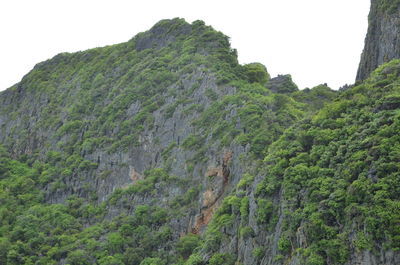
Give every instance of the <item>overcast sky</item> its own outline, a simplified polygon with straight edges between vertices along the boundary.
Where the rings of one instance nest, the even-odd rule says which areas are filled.
[[[229,0],[204,0],[200,1],[182,0],[148,0],[132,1],[115,0],[109,1],[89,0],[0,0],[0,31],[1,35],[0,48],[0,91],[20,81],[23,76],[31,70],[36,63],[50,58],[61,52],[71,52],[128,41],[139,32],[145,31],[161,19],[179,17],[184,18],[189,22],[199,19],[204,20],[209,25],[231,37],[232,46],[238,50],[240,63],[260,62],[265,65],[272,76],[290,73],[300,88],[311,87],[325,82],[335,90],[345,84],[354,82],[367,28],[367,19],[370,0],[249,0],[243,1]]]

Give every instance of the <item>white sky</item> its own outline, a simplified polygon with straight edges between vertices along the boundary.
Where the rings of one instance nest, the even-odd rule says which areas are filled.
[[[50,58],[61,52],[71,52],[128,41],[139,32],[145,31],[162,19],[178,17],[184,18],[189,22],[200,19],[209,25],[231,37],[232,46],[238,50],[240,63],[260,62],[265,65],[272,76],[289,73],[300,88],[311,87],[322,83],[326,83],[336,89],[345,84],[354,82],[367,28],[367,18],[369,10],[369,0],[206,0],[199,1],[187,0],[148,0],[132,1],[115,0],[109,1],[91,0],[0,0],[0,90],[4,90],[20,80],[36,63]]]

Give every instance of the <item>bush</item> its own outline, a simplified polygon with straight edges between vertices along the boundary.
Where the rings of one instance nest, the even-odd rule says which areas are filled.
[[[267,71],[266,67],[260,63],[250,63],[252,64],[247,64],[243,66],[245,76],[247,77],[248,81],[252,83],[256,82],[265,85],[270,78],[270,76]]]
[[[146,258],[139,264],[142,265],[164,265],[165,263],[159,258]]]
[[[281,252],[285,253],[289,253],[289,250],[290,252],[292,246],[290,240],[286,237],[284,236],[280,238],[278,242],[278,248]]]
[[[235,263],[235,259],[231,254],[223,253],[216,253],[218,254],[214,254],[209,261],[209,265],[234,265]]]
[[[66,262],[69,265],[88,265],[93,264],[88,253],[86,251],[79,249],[77,250],[75,250],[69,253],[67,257]]]
[[[265,253],[265,249],[262,247],[257,247],[253,249],[252,253],[254,257],[258,260],[262,259],[264,257]]]
[[[194,254],[189,257],[189,258],[185,263],[185,265],[203,265],[204,263],[200,255],[196,254]]]
[[[176,245],[177,252],[182,256],[182,257],[187,258],[191,255],[194,249],[199,246],[200,242],[201,242],[199,236],[191,233],[188,234],[181,237]]]
[[[258,199],[257,202],[257,214],[256,219],[259,224],[268,224],[272,215],[273,211],[273,205],[272,201],[265,199]]]
[[[242,220],[246,220],[247,216],[248,218],[249,210],[249,198],[247,197],[243,197],[241,201],[240,209],[240,213]]]
[[[240,229],[240,234],[243,239],[247,239],[251,237],[254,237],[255,236],[255,232],[254,231],[251,227],[247,226]]]
[[[114,256],[108,256],[101,258],[99,261],[99,265],[125,265],[120,259]]]

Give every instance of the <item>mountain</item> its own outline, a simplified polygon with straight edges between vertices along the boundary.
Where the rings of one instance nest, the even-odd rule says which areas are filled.
[[[396,264],[400,263],[399,160],[400,61],[394,60],[377,68],[365,81],[337,92],[324,85],[299,91],[289,74],[271,78],[265,66],[259,63],[239,65],[236,51],[230,47],[229,38],[201,21],[190,23],[178,18],[162,21],[125,43],[70,54],[65,52],[37,65],[20,82],[0,94],[0,264],[136,264],[141,265],[194,264]]]
[[[258,170],[243,177],[233,191],[224,200],[214,217],[206,232],[197,257],[211,257],[209,264],[233,264],[236,259],[245,264],[400,264],[399,240],[400,204],[400,166],[399,162],[400,139],[398,134],[400,123],[400,77],[400,61],[396,60],[379,68],[363,83],[339,94],[335,100],[321,109],[316,115],[306,118],[287,129],[281,137],[269,147],[267,154]],[[210,261],[220,259],[222,254],[233,258],[231,263],[214,263]]]
[[[365,41],[365,46],[362,54],[356,79],[358,81],[366,79],[372,71],[376,69],[380,65],[393,59],[400,59],[400,40],[398,37],[400,33],[400,20],[399,15],[400,9],[400,1],[396,0],[371,0],[371,7],[369,17],[369,23],[367,35]]]
[[[181,19],[160,21],[151,29],[122,44],[71,54],[62,54],[39,64],[16,85],[0,94],[0,142],[5,146],[3,192],[7,198],[2,207],[7,214],[5,230],[1,235],[8,241],[3,260],[11,264],[25,262],[40,263],[103,264],[109,256],[129,264],[139,263],[145,258],[161,258],[168,263],[179,261],[175,243],[185,233],[199,234],[203,232],[224,197],[234,188],[248,168],[253,168],[262,161],[270,144],[279,138],[286,128],[315,110],[293,83],[282,83],[275,93],[264,86],[270,78],[264,65],[256,63],[242,66],[237,63],[236,51],[231,49],[227,37],[198,20],[190,24]],[[331,99],[336,94],[328,88],[306,91],[318,97],[318,104]],[[13,241],[23,245],[11,259]],[[32,217],[45,224],[41,233],[34,224]],[[47,213],[64,216],[55,224]],[[12,187],[18,178],[28,188]],[[120,242],[118,247],[110,246],[115,236]],[[29,204],[22,204],[19,198],[29,198]],[[50,249],[49,242],[56,242],[57,247]],[[9,216],[17,204],[19,209]]]

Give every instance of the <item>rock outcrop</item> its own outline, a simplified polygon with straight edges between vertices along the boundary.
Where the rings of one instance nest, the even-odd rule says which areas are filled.
[[[399,86],[400,60],[394,60],[379,69],[364,83],[334,93],[326,84],[300,91],[289,75],[280,75],[271,79],[265,66],[258,63],[239,65],[236,50],[230,47],[228,37],[199,21],[190,24],[181,19],[159,21],[150,31],[139,34],[128,42],[71,54],[64,53],[38,65],[17,84],[0,94],[0,264],[92,264],[219,265],[250,264],[267,265],[400,264],[399,211],[399,110],[400,105]],[[394,54],[397,46],[395,2],[373,2],[371,27],[362,61],[361,77]]]
[[[156,233],[161,225],[171,230],[171,236],[158,245],[148,249],[143,258],[174,244],[180,236],[189,233],[202,234],[225,197],[239,182],[247,168],[252,168],[262,159],[268,145],[278,138],[284,129],[303,117],[303,106],[288,95],[277,97],[264,86],[269,77],[264,66],[255,64],[245,67],[238,63],[236,51],[230,48],[228,37],[199,21],[190,24],[182,19],[162,20],[148,31],[139,34],[128,42],[71,54],[64,53],[39,64],[16,85],[0,93],[0,143],[7,148],[12,157],[47,164],[53,168],[46,180],[37,185],[43,193],[43,203],[54,205],[63,204],[76,198],[101,212],[101,218],[79,219],[84,226],[134,215],[144,205],[154,210],[159,207],[168,212],[167,218],[162,218],[147,228]],[[289,104],[295,115],[286,115]],[[97,258],[91,257],[90,262],[95,263]],[[59,256],[56,262],[63,263]],[[105,236],[109,231],[103,230]]]
[[[399,6],[400,2],[396,0],[371,0],[371,7],[369,17],[369,25],[364,48],[358,70],[356,80],[359,81],[366,79],[372,71],[376,69],[380,65],[393,59],[400,58],[400,13]]]
[[[269,80],[267,84],[267,88],[268,88],[275,93],[280,93],[282,94],[287,93],[291,93],[299,90],[298,89],[297,85],[293,82],[291,75],[277,75],[279,76],[273,78]]]

